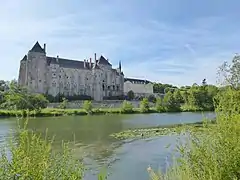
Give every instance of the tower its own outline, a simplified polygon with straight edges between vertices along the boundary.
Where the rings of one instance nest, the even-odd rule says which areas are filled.
[[[47,93],[47,65],[46,50],[46,46],[44,43],[44,48],[42,48],[40,44],[37,41],[30,51],[28,52],[26,62],[26,85],[31,92],[36,93],[43,93],[43,94]]]

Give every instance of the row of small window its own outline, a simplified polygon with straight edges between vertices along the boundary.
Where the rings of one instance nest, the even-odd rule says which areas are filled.
[[[72,77],[66,76],[67,80],[68,79]],[[53,74],[53,77],[56,77],[56,74]],[[59,78],[62,78],[61,74],[60,76],[59,74]],[[88,78],[85,79],[88,80]],[[79,77],[80,79],[80,76]]]
[[[116,90],[119,91],[119,86],[117,85],[118,86],[112,85],[112,90]],[[103,91],[106,90],[105,87],[104,83],[102,86]],[[107,86],[107,90],[111,90],[111,86]]]
[[[135,84],[146,84],[146,82],[144,81],[133,81],[130,83]]]

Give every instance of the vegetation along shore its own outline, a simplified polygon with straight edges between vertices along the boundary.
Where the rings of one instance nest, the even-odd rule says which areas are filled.
[[[236,55],[231,64],[224,63],[220,69],[223,75],[224,82],[228,83],[221,88],[217,88],[217,94],[209,92],[209,85],[193,86],[187,91],[188,95],[182,104],[177,99],[174,95],[178,90],[174,92],[167,92],[163,99],[156,99],[155,105],[156,110],[160,112],[173,112],[185,107],[186,109],[197,108],[214,108],[216,115],[216,119],[215,124],[206,121],[202,125],[188,126],[189,125],[172,127],[175,132],[187,132],[187,142],[178,142],[177,149],[179,155],[175,160],[173,156],[173,164],[164,172],[157,173],[150,167],[146,168],[152,180],[171,180],[175,179],[182,180],[236,180],[240,179],[240,95],[240,57]],[[10,138],[6,145],[2,148],[0,162],[0,178],[5,179],[67,179],[71,180],[84,179],[84,166],[81,161],[73,159],[72,151],[67,144],[63,144],[63,151],[59,152],[54,152],[52,148],[52,141],[43,138],[39,135],[26,129],[19,129],[19,131],[13,133],[18,135],[18,138]],[[24,111],[29,110],[37,112],[45,112],[44,108],[48,102],[44,96],[30,94],[11,83],[8,90],[4,90],[1,94],[1,107],[7,111]],[[119,139],[124,138],[144,136],[151,136],[157,133],[165,135],[172,131],[164,129],[156,128],[151,130],[145,130],[127,131],[120,134],[112,135]],[[151,110],[148,99],[144,98],[141,102],[139,112],[146,113]],[[130,102],[124,101],[121,112],[133,113],[134,111]],[[93,109],[90,101],[85,101],[84,106],[86,113],[91,114]],[[100,174],[97,179],[106,179],[106,173]],[[64,109],[64,99],[60,109]],[[11,156],[11,162],[9,159],[9,153]],[[208,98],[211,94],[212,98]],[[199,129],[203,130],[200,133]]]
[[[219,88],[213,85],[207,85],[205,80],[201,85],[193,84],[192,86],[188,86],[179,88],[173,86],[155,83],[154,88],[156,93],[161,92],[165,89],[166,94],[162,97],[157,97],[152,96],[146,97],[141,99],[140,106],[136,109],[131,102],[132,97],[132,93],[129,93],[128,100],[123,100],[121,107],[115,108],[94,108],[92,104],[91,100],[85,100],[82,106],[77,109],[67,109],[67,105],[69,102],[67,97],[63,97],[61,102],[59,104],[58,108],[46,108],[50,100],[48,97],[40,94],[32,94],[22,87],[18,86],[16,82],[14,81],[8,83],[4,81],[0,81],[0,116],[8,117],[11,116],[52,116],[75,115],[83,115],[112,114],[123,114],[146,113],[178,112],[185,112],[208,111],[214,111],[214,98],[219,91],[224,91],[224,88]]]

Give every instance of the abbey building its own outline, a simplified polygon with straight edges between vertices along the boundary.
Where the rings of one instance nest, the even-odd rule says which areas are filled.
[[[20,66],[18,82],[21,86],[25,86],[32,92],[37,93],[48,94],[53,96],[57,96],[60,94],[67,96],[83,95],[87,96],[91,96],[93,100],[100,101],[105,97],[118,96],[122,96],[124,93],[124,75],[121,69],[121,64],[119,61],[119,67],[115,69],[113,68],[111,63],[103,56],[97,57],[96,52],[94,55],[94,59],[90,58],[86,60],[81,61],[71,60],[58,57],[53,57],[47,56],[46,51],[46,45],[42,48],[40,44],[36,42],[32,49],[28,51],[27,55],[25,55],[21,61]]]

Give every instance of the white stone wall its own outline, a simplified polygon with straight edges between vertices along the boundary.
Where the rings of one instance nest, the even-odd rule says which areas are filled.
[[[33,52],[29,52],[28,55],[28,59],[26,62],[26,74],[27,86],[30,90],[31,91],[35,93],[46,93],[47,89],[47,66],[46,55],[43,53]]]
[[[124,94],[126,94],[131,90],[136,94],[153,94],[153,85],[152,83],[144,84],[131,83],[130,81],[126,81],[125,83],[124,81]]]
[[[38,93],[49,94],[53,96],[57,96],[59,94],[63,94],[67,96],[82,95],[86,95],[91,96],[94,100],[99,101],[103,100],[103,97],[108,96],[114,96],[123,95],[123,88],[124,78],[123,74],[117,75],[118,70],[112,69],[112,66],[99,64],[99,68],[93,69],[84,68],[80,69],[70,68],[62,68],[57,59],[56,60],[55,64],[47,64],[47,58],[45,53],[33,52],[29,52],[25,61],[21,61],[19,73],[19,81],[20,85],[26,86],[33,92]]]

